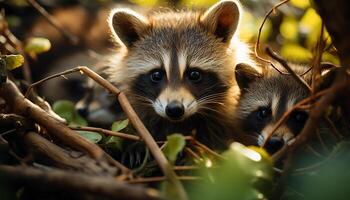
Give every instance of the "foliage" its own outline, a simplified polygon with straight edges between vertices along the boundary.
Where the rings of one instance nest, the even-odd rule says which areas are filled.
[[[268,199],[276,183],[273,168],[274,164],[270,156],[262,149],[255,147],[246,147],[238,143],[233,143],[229,150],[221,154],[222,160],[214,156],[188,141],[180,134],[173,134],[168,136],[162,150],[165,155],[172,165],[184,165],[188,164],[195,167],[200,167],[199,173],[200,181],[190,184],[188,189],[191,199]],[[309,63],[314,53],[314,50],[322,29],[325,30],[324,40],[329,47],[322,57],[322,61],[330,61],[336,64],[339,63],[328,32],[323,28],[321,19],[308,0],[291,0],[289,4],[284,5],[284,9],[276,10],[266,23],[262,30],[260,41],[277,48],[282,56],[289,60],[300,63]],[[329,155],[325,154],[319,163],[309,169],[292,171],[297,173],[286,181],[286,192],[282,195],[291,199],[331,199],[335,197],[339,199],[347,199],[350,195],[346,187],[350,179],[347,168],[350,161],[350,145],[347,141],[338,144]],[[265,10],[261,13],[255,12],[261,4],[253,0],[241,1],[245,8],[252,11],[244,13],[242,21],[242,28],[239,34],[240,38],[252,44],[256,43],[259,27],[264,19]],[[141,143],[127,141],[123,138],[89,131],[76,131],[82,136],[106,149],[124,153],[121,158],[130,151],[135,151],[134,147]],[[76,112],[74,103],[66,100],[54,102],[53,110],[67,121],[70,126],[87,126],[88,122]],[[158,173],[158,167],[147,150],[136,155],[129,156],[130,160],[143,160],[133,171],[137,174],[146,176]],[[24,48],[25,52],[33,57],[39,54],[49,51],[52,43],[46,38],[35,37],[29,39]],[[22,65],[24,61],[23,55],[12,55],[1,56],[1,65],[5,63],[7,70],[12,70]],[[134,132],[128,119],[113,122],[110,129],[116,132]],[[179,5],[204,7],[214,4],[216,0],[205,1],[201,0],[182,0],[177,1]],[[151,7],[165,4],[166,0],[129,0],[134,4]],[[168,181],[162,181],[159,187],[166,196],[176,199],[176,195],[172,186]],[[189,158],[182,155],[185,148],[196,149],[199,158],[195,157]],[[9,16],[10,25],[17,26],[21,23],[18,16]],[[27,7],[26,1],[17,0],[10,3],[14,6]],[[0,187],[0,195],[12,195],[11,189]],[[95,5],[96,2],[86,0],[83,5]],[[112,0],[100,0],[96,3],[101,5]],[[305,155],[300,156],[305,160],[310,159]],[[192,171],[187,174],[198,175]],[[187,172],[178,172],[179,176]],[[141,148],[145,148],[142,142]]]
[[[225,200],[238,199],[244,200],[255,199],[266,199],[266,198],[270,191],[273,179],[273,173],[271,160],[266,156],[267,154],[263,152],[264,156],[258,152],[248,148],[238,143],[232,143],[230,149],[223,153],[224,159],[218,166],[208,165],[204,165],[201,172],[201,177],[204,177],[204,181],[199,185],[194,186],[191,190],[191,199],[200,199],[204,200],[215,199]]]
[[[181,134],[173,134],[168,136],[167,137],[167,141],[163,149],[163,152],[164,154],[168,159],[171,163],[175,163],[177,156],[183,149],[186,143],[185,140],[184,136]]]
[[[6,68],[9,70],[13,70],[23,65],[24,61],[24,57],[21,55],[7,55],[3,56],[4,61],[5,59],[6,64]]]
[[[63,101],[58,101],[53,104],[53,109],[58,115],[67,120],[68,124],[71,125],[82,126],[86,126],[87,124],[86,120],[79,115],[75,109],[75,107],[74,103],[71,102],[66,100],[61,100]]]
[[[35,38],[30,38],[30,39],[24,48],[27,53],[32,54],[40,54],[45,52],[51,49],[51,44],[49,40],[45,38],[37,37],[33,37]]]

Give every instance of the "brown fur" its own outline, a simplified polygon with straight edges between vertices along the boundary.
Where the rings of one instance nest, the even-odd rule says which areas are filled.
[[[201,139],[206,141],[208,145],[215,145],[215,141],[220,140],[221,145],[228,142],[228,138],[232,137],[234,131],[232,127],[233,115],[239,92],[235,80],[234,66],[241,62],[252,63],[247,46],[238,39],[237,31],[239,24],[239,19],[242,12],[238,1],[222,1],[211,7],[206,12],[198,11],[178,11],[156,12],[144,16],[127,9],[118,9],[113,11],[109,20],[112,33],[116,42],[123,47],[116,54],[111,57],[110,67],[107,71],[111,81],[124,91],[143,121],[153,134],[163,139],[168,134],[175,132],[190,133],[192,129],[196,129]],[[166,85],[150,98],[150,92],[145,92],[141,95],[135,91],[134,85],[140,82],[140,76],[148,73],[156,69],[165,69],[167,81]],[[186,108],[184,119],[180,121],[174,121],[168,120],[163,110],[166,103],[175,99],[181,101]],[[198,69],[212,77],[204,82],[213,81],[212,85],[194,89],[185,81],[187,70]],[[197,98],[201,97],[200,91],[207,91],[214,94],[210,96],[203,94],[202,100]],[[151,86],[145,86],[143,90],[151,90]]]

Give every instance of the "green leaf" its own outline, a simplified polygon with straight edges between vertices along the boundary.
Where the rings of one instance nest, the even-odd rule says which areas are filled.
[[[180,198],[177,191],[172,183],[168,181],[163,181],[161,184],[160,188],[161,192],[166,199],[170,199],[174,200],[176,199],[180,199]]]
[[[78,134],[85,138],[94,143],[97,143],[102,140],[102,135],[98,133],[94,132],[86,131],[77,131]]]
[[[122,147],[123,139],[119,137],[113,136],[108,136],[103,142],[103,144],[107,147],[115,149],[122,150]]]
[[[254,148],[250,148],[238,143],[233,143],[227,151],[222,154],[225,159],[214,167],[213,164],[205,164],[201,170],[201,175],[204,179],[202,184],[193,185],[190,191],[190,199],[199,200],[209,200],[213,199],[228,200],[237,199],[242,200],[261,199],[265,199],[271,192],[273,184],[273,165],[267,153],[260,149],[256,152]]]
[[[163,147],[163,152],[170,162],[173,163],[175,162],[178,154],[182,151],[185,146],[186,142],[184,136],[181,134],[173,134],[169,136],[167,136],[167,141],[164,148]]]
[[[50,50],[51,46],[51,44],[49,40],[45,38],[37,37],[35,37],[30,39],[25,47],[25,51],[28,53],[30,53],[39,54],[47,51]]]
[[[21,55],[8,55],[4,56],[4,58],[6,63],[6,67],[8,70],[12,70],[17,68],[23,65],[24,61],[24,57]]]
[[[120,131],[124,129],[128,126],[129,122],[129,119],[127,119],[123,120],[117,121],[113,123],[111,129],[112,131],[116,131],[116,132]]]
[[[58,114],[61,117],[67,120],[67,121],[69,125],[80,126],[85,126],[87,125],[87,121],[78,114],[73,103],[69,101],[65,100],[61,100],[54,103],[52,107],[54,112]]]

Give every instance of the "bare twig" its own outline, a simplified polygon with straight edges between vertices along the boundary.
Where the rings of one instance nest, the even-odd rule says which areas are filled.
[[[264,143],[263,146],[264,147],[266,146],[268,141],[272,136],[275,131],[286,121],[292,112],[298,109],[303,105],[318,98],[323,95],[331,91],[328,89],[324,90],[319,92],[315,95],[311,97],[305,99],[301,101],[295,105],[290,109],[286,111],[283,115],[277,122],[273,128],[269,133],[266,138]]]
[[[162,152],[150,133],[146,128],[130,104],[125,94],[115,87],[115,86],[105,79],[87,67],[82,66],[56,74],[39,81],[31,85],[26,93],[27,96],[32,88],[37,85],[43,82],[56,77],[75,72],[79,71],[83,73],[92,79],[113,94],[117,96],[119,102],[123,110],[126,114],[144,142],[145,142],[153,156],[157,162],[162,171],[169,181],[173,184],[177,191],[181,200],[187,200],[187,195],[181,183],[177,178],[177,176],[165,156]]]
[[[141,140],[139,136],[131,135],[132,134],[127,134],[119,132],[117,132],[105,129],[93,127],[69,127],[73,130],[87,131],[96,132],[107,135],[115,136],[126,139],[130,140],[139,141]]]
[[[28,132],[28,133],[24,135],[24,140],[27,149],[29,149],[34,159],[41,158],[39,159],[45,158],[45,160],[54,163],[55,166],[60,168],[67,169],[75,170],[86,173],[90,174],[101,175],[109,175],[113,176],[117,173],[117,169],[107,165],[102,165],[98,164],[95,160],[91,159],[91,157],[85,155],[77,156],[71,156],[73,155],[72,151],[68,151],[60,147],[55,144],[50,142],[36,133],[32,132]],[[123,165],[121,168],[125,168]]]
[[[309,117],[303,129],[299,135],[297,136],[295,141],[291,146],[292,151],[300,145],[305,143],[309,137],[311,135],[315,132],[312,131],[316,128],[318,120],[322,117],[324,112],[337,96],[338,94],[344,90],[344,88],[348,87],[350,82],[347,73],[344,72],[344,70],[339,70],[336,78],[330,89],[329,88],[330,92],[329,92],[323,96],[320,100],[315,103],[313,108],[310,112]]]
[[[166,179],[166,177],[149,177],[145,178],[139,178],[126,181],[131,184],[141,183],[145,183],[158,182],[165,181]],[[190,176],[179,176],[178,179],[184,181],[192,181],[201,180],[201,178],[200,177]]]
[[[217,158],[222,159],[220,160],[225,160],[225,158],[219,154],[209,148],[195,139],[193,139],[194,144],[197,145],[197,146],[205,151],[210,154]]]
[[[34,0],[27,0],[27,2],[37,10],[50,24],[54,27],[66,38],[73,44],[75,45],[79,43],[79,38],[68,31],[67,29],[63,28],[59,22],[39,4]]]
[[[271,57],[281,64],[288,72],[290,74],[291,74],[294,79],[298,82],[305,88],[309,91],[311,91],[311,88],[302,77],[295,73],[284,59],[275,53],[271,48],[267,47],[266,46],[266,51],[270,57]]]
[[[12,108],[13,112],[22,115],[27,116],[43,127],[51,134],[63,141],[71,147],[85,152],[89,154],[93,158],[97,161],[102,163],[108,160],[110,164],[114,164],[117,167],[121,167],[123,168],[119,168],[124,172],[129,171],[121,166],[122,164],[116,165],[117,161],[111,161],[106,153],[97,145],[92,143],[69,128],[64,124],[58,121],[53,117],[45,111],[38,106],[34,104],[23,96],[13,82],[9,81],[10,82],[5,83],[0,86],[0,96],[5,99],[6,103]]]
[[[0,25],[3,29],[4,30],[0,30],[2,32],[1,35],[2,35],[6,38],[6,42],[13,48],[18,52],[15,53],[19,53],[23,55],[25,59],[22,67],[22,71],[24,79],[25,80],[29,83],[33,82],[32,81],[31,72],[30,66],[29,66],[26,54],[24,50],[22,42],[19,40],[17,38],[9,29],[7,21],[5,20],[5,16],[4,12],[1,12],[0,15],[0,21],[1,25]],[[16,52],[11,52],[14,53]]]
[[[53,169],[49,171],[44,171],[30,167],[26,167],[18,166],[19,167],[0,165],[0,173],[2,178],[24,184],[29,185],[43,186],[45,190],[51,189],[54,190],[61,190],[86,194],[98,195],[110,199],[143,199],[148,199],[150,200],[161,199],[159,193],[153,189],[148,189],[138,186],[130,186],[111,177],[101,176],[95,176],[74,172],[70,172],[61,170]]]
[[[260,40],[262,29],[263,28],[265,23],[268,18],[277,8],[286,3],[290,1],[288,0],[284,0],[274,6],[265,16],[263,21],[259,28],[258,34],[257,41],[254,48],[255,56],[260,60],[264,62],[268,63],[277,71],[281,74],[286,74],[281,71],[276,67],[274,65],[270,60],[265,59],[260,56],[258,52],[260,48]]]

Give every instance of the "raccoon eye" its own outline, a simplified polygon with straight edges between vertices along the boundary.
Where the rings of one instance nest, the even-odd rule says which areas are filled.
[[[201,75],[200,71],[196,70],[191,70],[193,71],[189,71],[188,76],[189,80],[193,81],[194,82],[199,82],[201,79]]]
[[[307,121],[308,115],[306,112],[302,111],[298,111],[294,113],[293,114],[292,116],[295,121],[299,123],[305,123],[306,119]]]
[[[159,83],[163,78],[163,74],[165,74],[160,70],[154,70],[153,72],[152,70],[150,77],[151,81],[155,83]]]
[[[271,113],[271,110],[269,108],[265,107],[261,108],[257,111],[257,119],[259,120],[263,120],[269,117],[270,117]]]

